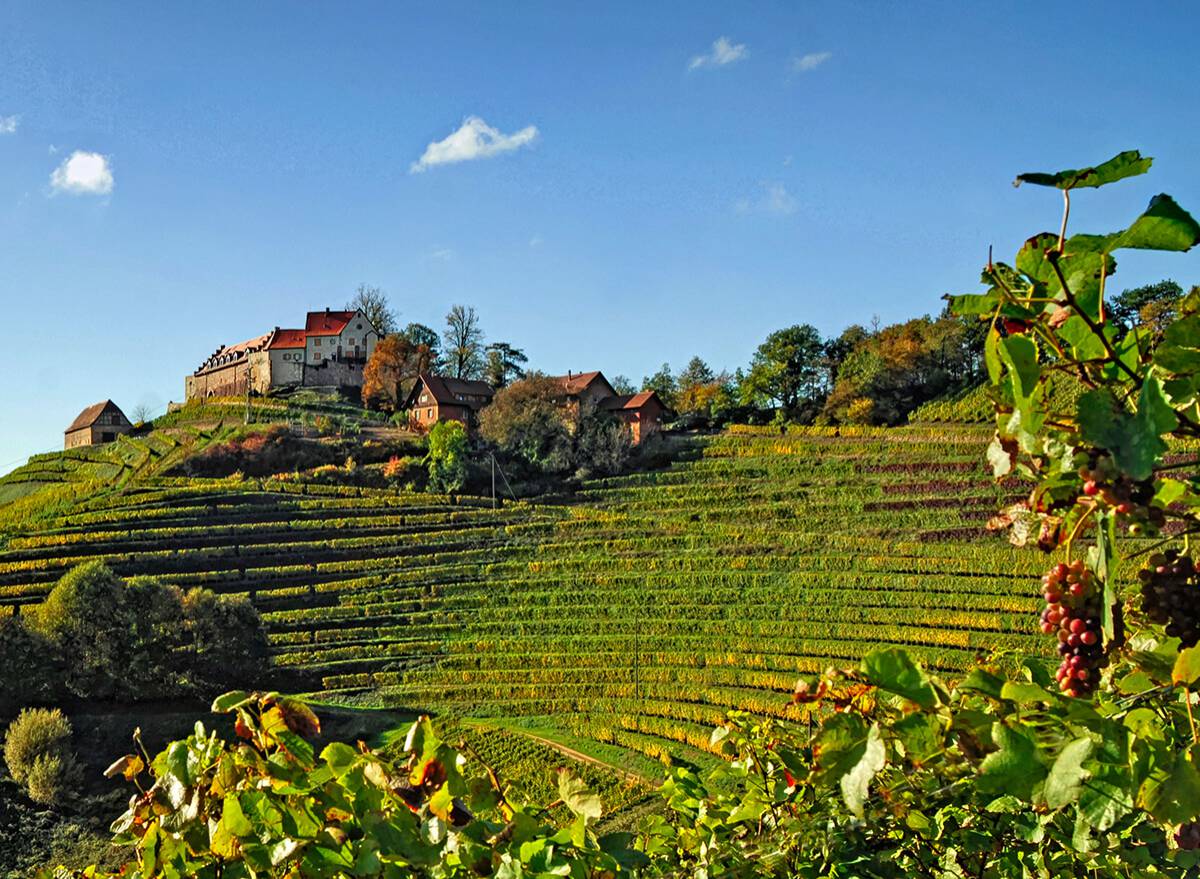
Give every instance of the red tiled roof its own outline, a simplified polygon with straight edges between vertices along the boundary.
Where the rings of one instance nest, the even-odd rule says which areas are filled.
[[[436,402],[440,404],[466,405],[472,408],[481,408],[487,401],[459,399],[459,396],[483,396],[490,400],[494,395],[494,390],[486,381],[464,380],[446,376],[437,376],[427,373],[421,373],[418,381],[410,395],[406,408],[411,408],[418,391],[423,383]]]
[[[598,379],[602,381],[607,385],[609,384],[600,371],[590,371],[592,372],[578,373],[549,377],[554,381],[561,383],[568,394],[578,394],[582,392]]]
[[[666,409],[654,390],[646,390],[636,394],[618,395],[607,397],[599,401],[599,407],[608,410],[634,410],[642,408],[653,399],[661,407]]]
[[[305,332],[309,335],[321,336],[340,335],[347,325],[356,315],[357,311],[321,311],[307,313]]]
[[[304,348],[306,344],[306,331],[301,329],[276,329],[268,345],[268,349],[285,349]]]
[[[111,407],[127,421],[128,420],[122,411],[110,399],[86,407],[63,433],[70,433],[90,426],[95,423],[99,416]]]

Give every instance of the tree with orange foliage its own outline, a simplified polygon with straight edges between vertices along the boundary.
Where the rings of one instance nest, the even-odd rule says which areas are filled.
[[[395,412],[403,403],[404,397],[420,372],[429,370],[432,360],[432,352],[427,345],[414,343],[402,334],[394,334],[385,337],[377,344],[364,370],[362,395],[365,406]]]

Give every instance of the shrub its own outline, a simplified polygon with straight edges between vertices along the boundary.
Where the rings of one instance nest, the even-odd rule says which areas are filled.
[[[436,491],[452,492],[460,490],[466,482],[467,472],[467,439],[465,430],[462,424],[456,421],[444,421],[434,425],[429,434],[429,452],[427,456],[429,471],[429,486]]]
[[[549,378],[535,373],[498,391],[490,405],[481,411],[479,432],[504,455],[522,462],[533,471],[543,473],[562,472],[571,467],[571,437],[559,399],[563,394],[562,385]]]
[[[187,673],[191,688],[207,693],[233,686],[252,685],[264,670],[269,647],[259,614],[249,601],[240,597],[217,595],[210,590],[195,588],[186,593],[182,600],[183,624],[188,647]]]
[[[29,626],[22,616],[0,617],[0,715],[12,716],[21,706],[49,700],[55,695],[57,675],[55,674],[56,652],[48,640]]]
[[[245,599],[222,599],[207,590],[196,589],[186,595],[178,588],[146,576],[125,582],[98,560],[75,567],[58,582],[45,601],[29,616],[37,631],[62,659],[61,680],[69,693],[84,698],[138,701],[173,697],[192,692],[224,687],[262,668],[253,658],[265,652],[265,638],[258,615]]]
[[[67,752],[62,754],[44,754],[37,757],[30,766],[25,782],[26,793],[33,801],[45,805],[59,805],[79,774],[79,768],[73,756]]]
[[[4,759],[13,780],[29,789],[30,779],[35,779],[41,790],[51,786],[57,774],[63,770],[68,759],[72,728],[70,722],[60,709],[29,708],[22,711],[7,729],[4,742]],[[46,765],[51,758],[57,762],[54,766]],[[39,802],[47,802],[36,797],[30,796]]]

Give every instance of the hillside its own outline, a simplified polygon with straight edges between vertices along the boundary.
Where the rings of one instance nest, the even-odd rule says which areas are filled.
[[[251,595],[267,622],[280,681],[330,700],[476,716],[529,716],[533,725],[654,754],[695,754],[727,708],[784,713],[796,678],[856,659],[876,644],[904,644],[936,668],[953,670],[990,649],[1035,649],[1038,557],[1015,551],[983,526],[1011,489],[991,483],[983,459],[986,431],[968,426],[906,428],[735,432],[690,440],[669,470],[590,481],[571,504],[508,503],[494,510],[488,500],[346,486],[305,485],[278,479],[184,479],[144,469],[123,488],[69,504],[9,537],[0,555],[0,602],[9,607],[37,600],[67,568],[100,556],[122,575],[154,574],[169,582]]]

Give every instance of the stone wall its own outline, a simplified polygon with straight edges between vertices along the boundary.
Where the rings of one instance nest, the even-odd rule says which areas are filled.
[[[356,387],[361,388],[363,381],[364,364],[360,362],[352,362],[325,360],[318,364],[308,363],[304,367],[303,386],[308,387]]]

